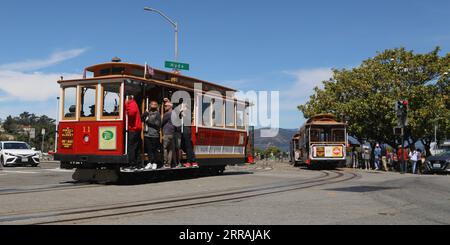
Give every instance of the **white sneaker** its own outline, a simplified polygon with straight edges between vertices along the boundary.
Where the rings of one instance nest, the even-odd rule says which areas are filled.
[[[158,166],[157,164],[152,164],[152,168],[153,170],[157,170]]]
[[[148,166],[145,167],[145,170],[151,170],[153,167],[154,166],[150,163],[146,165]]]

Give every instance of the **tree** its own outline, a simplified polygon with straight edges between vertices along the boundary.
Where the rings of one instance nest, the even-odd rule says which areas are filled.
[[[264,155],[271,156],[273,154],[275,156],[277,156],[281,154],[281,150],[278,148],[274,146],[271,146],[267,148],[264,153],[266,154]]]
[[[3,125],[4,130],[8,133],[13,134],[17,133],[17,124],[14,119],[10,116],[8,116],[4,122]]]
[[[255,154],[259,154],[260,155],[264,154],[264,150],[261,149],[257,147],[255,147],[254,152],[255,150]]]
[[[365,139],[374,145],[376,142],[387,143],[393,147],[397,141],[392,129],[397,125],[397,119],[394,107],[396,102],[400,100],[408,100],[410,105],[408,118],[409,124],[409,140],[411,145],[420,140],[425,144],[428,152],[431,140],[434,136],[434,125],[440,124],[438,135],[449,136],[450,132],[449,76],[450,64],[450,53],[443,57],[439,56],[440,49],[436,48],[432,52],[424,54],[416,54],[412,51],[407,51],[403,48],[384,51],[363,62],[359,67],[351,69],[334,70],[333,78],[329,81],[324,81],[323,89],[315,88],[315,92],[307,103],[298,107],[307,118],[320,113],[332,113],[349,123],[349,132],[360,139]]]

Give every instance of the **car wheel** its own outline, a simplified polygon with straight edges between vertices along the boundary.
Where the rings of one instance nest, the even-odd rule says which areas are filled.
[[[1,156],[0,159],[0,167],[5,167],[3,156]]]

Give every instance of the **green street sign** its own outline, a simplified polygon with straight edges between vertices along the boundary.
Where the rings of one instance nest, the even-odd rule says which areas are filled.
[[[170,61],[166,61],[165,63],[165,67],[168,68],[178,70],[186,70],[188,71],[190,67],[190,65],[189,64],[174,62]]]

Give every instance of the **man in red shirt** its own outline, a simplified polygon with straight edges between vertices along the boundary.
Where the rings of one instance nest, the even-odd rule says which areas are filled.
[[[397,154],[398,160],[400,164],[400,167],[401,173],[407,173],[408,169],[409,154],[407,149],[404,149],[403,146],[400,145],[398,148]]]
[[[141,140],[142,123],[139,108],[137,103],[134,98],[134,95],[128,95],[126,101],[125,107],[126,111],[126,114],[128,118],[128,157],[130,165],[135,168],[139,168],[138,158]]]

